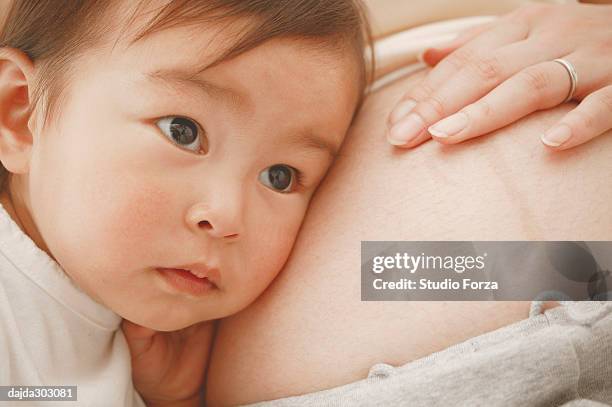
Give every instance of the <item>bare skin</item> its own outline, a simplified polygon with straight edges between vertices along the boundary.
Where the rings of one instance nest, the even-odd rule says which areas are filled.
[[[386,115],[403,93],[423,77],[421,72],[390,85],[369,97],[341,152],[340,158],[316,194],[289,261],[271,287],[249,308],[221,323],[214,347],[208,378],[207,397],[210,405],[231,405],[272,399],[330,388],[364,378],[373,364],[382,362],[401,365],[470,338],[526,318],[530,304],[523,302],[360,302],[360,240],[610,240],[612,236],[612,188],[609,181],[612,177],[612,138],[609,133],[580,147],[565,151],[549,151],[540,143],[539,134],[570,110],[570,104],[534,114],[491,135],[453,146],[429,142],[413,150],[398,150],[387,144],[384,136]]]

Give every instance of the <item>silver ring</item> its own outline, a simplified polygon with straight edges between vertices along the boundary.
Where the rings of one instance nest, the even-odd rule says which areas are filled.
[[[571,84],[570,85],[570,90],[567,97],[562,103],[570,101],[574,96],[578,82],[578,78],[577,73],[574,67],[571,63],[564,59],[559,58],[552,61],[561,64],[565,68],[569,75]]]

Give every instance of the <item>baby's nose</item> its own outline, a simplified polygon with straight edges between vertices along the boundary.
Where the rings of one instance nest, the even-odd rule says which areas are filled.
[[[194,232],[200,234],[205,233],[212,237],[228,239],[237,239],[241,234],[241,227],[242,223],[240,214],[238,208],[232,208],[225,205],[223,207],[213,208],[203,204],[196,204],[190,208],[187,214],[187,223]]]

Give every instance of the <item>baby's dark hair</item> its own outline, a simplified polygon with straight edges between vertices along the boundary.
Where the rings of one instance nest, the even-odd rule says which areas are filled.
[[[372,34],[367,20],[365,6],[358,0],[138,0],[127,2],[131,6],[135,6],[133,14],[123,27],[115,27],[117,11],[126,5],[126,0],[13,0],[6,14],[0,37],[0,46],[16,48],[24,52],[37,66],[37,75],[31,90],[32,98],[30,102],[31,110],[40,102],[44,125],[56,110],[63,91],[68,88],[71,70],[80,55],[99,46],[101,41],[108,40],[108,29],[119,28],[122,36],[132,22],[153,4],[161,3],[158,7],[154,8],[143,29],[131,38],[131,44],[155,32],[176,26],[207,23],[216,24],[230,23],[237,20],[245,21],[236,36],[236,40],[211,66],[254,48],[273,38],[293,38],[309,40],[324,48],[352,49],[361,68],[361,88],[363,93],[372,79],[374,62],[372,52],[366,54],[365,49],[372,49]]]

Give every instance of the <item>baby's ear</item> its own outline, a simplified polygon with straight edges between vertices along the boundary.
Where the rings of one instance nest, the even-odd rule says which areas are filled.
[[[3,46],[0,50],[0,160],[6,169],[13,173],[28,173],[30,157],[33,140],[28,124],[31,115],[30,94],[34,73],[34,65],[28,56],[20,50]]]

